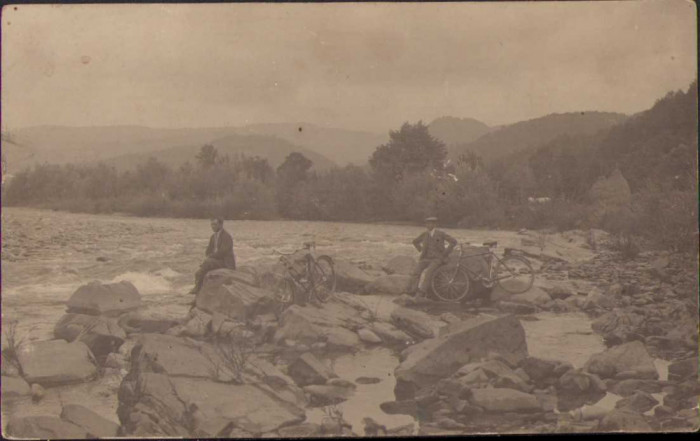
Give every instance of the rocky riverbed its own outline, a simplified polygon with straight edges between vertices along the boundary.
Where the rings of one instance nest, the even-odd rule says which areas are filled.
[[[205,221],[77,215],[36,210],[3,209],[3,334],[2,393],[3,433],[19,437],[62,438],[133,436],[229,437],[589,432],[606,431],[686,431],[698,428],[697,275],[695,257],[647,252],[632,261],[624,261],[608,249],[604,232],[579,232],[545,235],[532,232],[449,231],[463,243],[495,239],[526,254],[540,271],[533,289],[513,297],[495,288],[490,306],[416,303],[402,293],[414,260],[410,241],[421,229],[403,226],[285,222],[236,222],[227,227],[233,232],[240,268],[236,271],[221,270],[210,273],[198,297],[185,295],[209,234]],[[323,306],[293,306],[282,312],[276,308],[272,287],[283,274],[270,250],[289,249],[310,238],[336,260],[339,292]]]

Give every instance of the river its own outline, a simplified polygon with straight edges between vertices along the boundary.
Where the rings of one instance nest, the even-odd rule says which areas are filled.
[[[2,208],[2,319],[17,319],[19,332],[29,340],[52,339],[53,326],[65,311],[64,302],[79,286],[92,280],[107,282],[129,280],[139,289],[145,304],[174,317],[184,317],[193,298],[187,294],[192,284],[192,274],[201,261],[211,231],[207,220],[175,219],[150,219],[116,215],[93,215],[20,208]],[[415,253],[410,241],[421,232],[421,227],[376,224],[332,223],[297,221],[228,221],[224,227],[233,234],[238,265],[275,262],[274,250],[291,251],[306,241],[316,240],[318,253],[346,258],[358,264],[378,269],[394,255]],[[389,427],[411,422],[412,418],[401,415],[386,415],[378,408],[381,402],[393,400],[393,371],[398,362],[395,355],[384,349],[373,349],[333,360],[334,368],[340,377],[352,381],[361,376],[381,378],[378,384],[359,385],[354,396],[339,406],[357,433],[362,433],[361,418],[370,416]],[[566,360],[579,368],[592,354],[604,350],[601,339],[591,331],[589,318],[579,313],[560,314],[540,313],[523,322],[531,356]],[[41,404],[35,405],[28,400],[21,400],[3,409],[3,413],[36,414],[56,414],[60,409],[60,402],[75,401],[88,402],[103,415],[116,421],[116,379],[105,378],[82,385],[50,389]],[[497,240],[505,246],[515,246],[521,241],[516,232],[467,230],[447,230],[461,242],[481,242],[485,240]],[[362,298],[382,317],[387,317],[395,306],[387,296],[369,295]],[[322,416],[315,410],[309,412],[309,420],[317,420]]]

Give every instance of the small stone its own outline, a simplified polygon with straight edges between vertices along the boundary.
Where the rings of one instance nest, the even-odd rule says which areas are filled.
[[[357,332],[361,341],[368,343],[375,344],[381,343],[382,339],[374,333],[374,332],[367,328],[362,328]]]
[[[36,383],[35,383],[31,385],[31,389],[32,401],[36,402],[40,401],[44,398],[45,394],[45,392],[44,388],[40,385]]]

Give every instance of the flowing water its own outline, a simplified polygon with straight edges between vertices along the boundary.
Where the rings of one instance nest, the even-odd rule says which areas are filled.
[[[145,306],[178,318],[185,315],[192,299],[187,293],[192,283],[192,275],[201,261],[211,232],[207,220],[171,219],[148,219],[114,215],[86,215],[32,209],[4,208],[2,212],[2,312],[3,324],[10,318],[19,321],[18,330],[29,341],[52,338],[53,326],[64,312],[64,303],[79,286],[92,280],[110,282],[130,280],[141,292]],[[377,269],[394,255],[415,253],[410,241],[422,231],[421,227],[372,224],[330,223],[298,221],[238,221],[225,223],[225,228],[233,234],[238,265],[252,265],[277,261],[272,250],[292,251],[306,241],[316,240],[318,252],[350,260],[358,264]],[[377,348],[333,359],[333,368],[340,377],[352,381],[361,376],[380,378],[380,383],[358,386],[354,396],[339,406],[357,434],[362,432],[362,418],[369,416],[388,427],[410,423],[413,419],[404,415],[385,415],[378,406],[383,402],[393,400],[394,379],[393,372],[398,362],[397,356],[387,349]],[[582,314],[543,314],[534,315],[535,320],[523,322],[531,356],[566,360],[579,368],[592,354],[604,350],[601,339],[591,331],[589,318]],[[48,389],[46,398],[39,404],[31,404],[30,400],[19,400],[3,408],[3,414],[58,414],[61,402],[85,403],[116,422],[116,379],[103,378],[92,383]],[[447,230],[461,242],[481,242],[485,240],[498,240],[503,246],[516,246],[521,242],[517,233],[500,231]],[[393,308],[392,297],[370,295],[361,297],[380,318],[388,318]],[[321,410],[308,410],[309,420],[316,421],[322,418]]]

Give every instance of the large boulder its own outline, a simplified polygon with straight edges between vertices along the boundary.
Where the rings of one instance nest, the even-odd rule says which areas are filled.
[[[92,353],[97,357],[105,356],[112,352],[116,352],[123,343],[126,338],[126,333],[118,324],[116,319],[107,317],[82,314],[68,313],[63,316],[54,327],[54,336],[58,339],[63,339],[69,342],[76,340],[76,339],[86,344]]]
[[[303,393],[295,384],[293,380],[266,361],[252,354],[251,348],[244,346],[240,342],[224,343],[214,345],[180,337],[160,334],[144,334],[139,340],[132,352],[131,361],[131,371],[163,373],[171,377],[201,378],[221,382],[249,381],[256,384],[281,400],[297,405],[303,405],[304,401]]]
[[[400,307],[391,312],[391,318],[394,324],[400,329],[418,338],[425,339],[432,338],[439,334],[439,330],[445,323],[435,319],[424,312],[404,307]]]
[[[626,342],[638,335],[640,328],[645,323],[645,317],[628,310],[615,309],[599,317],[592,322],[591,327],[594,331],[602,336],[607,341],[613,344],[617,344]]]
[[[469,401],[473,404],[480,407],[489,412],[535,412],[543,410],[536,396],[513,389],[507,388],[484,388],[482,389],[472,389]]]
[[[365,291],[365,287],[377,277],[361,269],[349,262],[341,259],[338,259],[334,261],[334,269],[336,277],[336,287],[338,291],[344,291],[354,293],[361,293]]]
[[[241,280],[241,274],[231,270],[220,271],[210,277],[203,285],[196,297],[196,305],[199,309],[211,314],[218,312],[231,319],[244,320],[272,311],[274,300],[273,295],[269,292],[261,289]]]
[[[68,312],[82,313],[87,314],[116,316],[122,313],[138,308],[141,304],[141,295],[131,282],[123,281],[116,283],[103,284],[97,281],[94,281],[78,288],[74,294],[70,297],[67,303]]]
[[[105,418],[91,410],[81,405],[75,404],[68,404],[63,406],[62,411],[60,416],[62,420],[72,423],[84,429],[89,434],[91,438],[113,438],[117,436],[119,428],[118,424]]]
[[[642,413],[646,412],[654,408],[659,403],[657,399],[650,394],[642,391],[637,391],[635,393],[616,402],[615,407],[618,409],[624,409]]]
[[[630,378],[649,379],[658,379],[659,375],[652,358],[647,351],[643,343],[637,341],[633,341],[609,349],[601,353],[595,354],[591,356],[584,366],[584,370],[597,375],[603,378],[609,378],[626,379]]]
[[[344,328],[351,331],[356,331],[366,326],[367,322],[361,315],[361,311],[352,305],[343,301],[342,298],[334,298],[318,307],[310,305],[303,306],[293,305],[286,309],[280,318],[280,325],[274,335],[274,341],[279,342],[285,339],[303,342],[308,344],[320,341],[327,341],[329,334],[339,334],[332,329],[339,328]]]
[[[527,291],[523,293],[511,295],[508,299],[509,302],[527,304],[541,306],[551,301],[552,299],[548,293],[542,289],[536,286],[533,286]]]
[[[5,433],[10,437],[22,439],[84,439],[91,438],[86,430],[74,424],[54,416],[30,416],[24,417],[14,416],[9,419]]]
[[[51,386],[81,382],[94,378],[97,374],[97,368],[94,357],[87,346],[79,341],[69,343],[63,340],[52,340],[31,343],[23,346],[18,355],[19,361],[26,380],[30,383],[37,383],[43,386]]]
[[[486,361],[470,363],[462,367],[454,374],[454,378],[462,384],[469,386],[486,385],[490,385],[503,388],[516,389],[525,392],[529,392],[533,389],[524,379],[519,376],[508,366],[502,361],[495,359],[491,359]]]
[[[364,290],[368,293],[380,293],[398,295],[408,292],[411,276],[400,274],[392,274],[390,275],[380,276],[367,285]]]
[[[243,267],[235,270],[225,268],[209,271],[205,276],[203,286],[208,285],[212,287],[221,285],[230,284],[235,281],[252,286],[259,286],[258,274],[252,269]]]
[[[236,384],[216,382],[201,378],[177,377],[154,373],[143,372],[132,377],[127,377],[120,388],[118,413],[125,436],[155,436],[206,437],[228,436],[233,426],[255,435],[271,432],[281,427],[302,422],[305,416],[303,409],[277,398],[267,391],[253,384]]]
[[[387,274],[410,275],[412,274],[417,264],[417,262],[415,258],[411,256],[395,256],[386,263],[382,268]]]
[[[319,360],[311,353],[304,353],[289,365],[287,371],[289,376],[300,386],[305,386],[313,384],[324,384],[330,379],[336,377],[335,373]]]
[[[668,380],[680,382],[690,379],[695,379],[697,382],[698,374],[698,357],[694,356],[689,358],[672,362],[668,368]]]
[[[528,356],[525,332],[518,319],[512,316],[497,318],[480,317],[463,321],[449,333],[436,338],[426,340],[410,348],[402,362],[395,370],[397,399],[405,399],[412,398],[416,390],[434,384],[441,379],[451,376],[464,365],[483,359],[490,353],[499,353],[515,360],[520,360]]]

